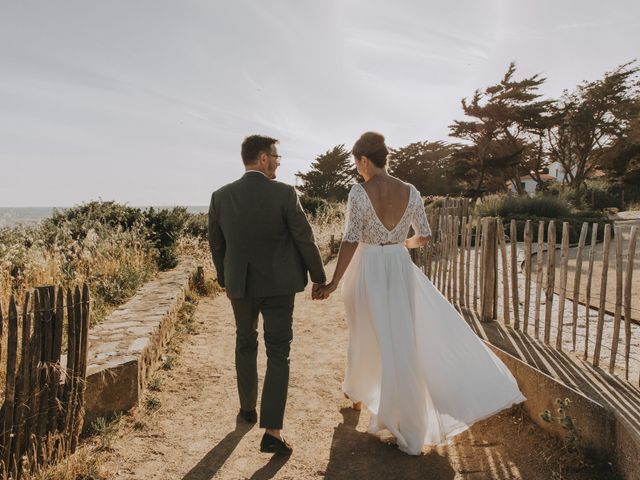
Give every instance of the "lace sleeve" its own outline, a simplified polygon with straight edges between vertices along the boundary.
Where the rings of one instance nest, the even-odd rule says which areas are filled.
[[[414,231],[416,235],[423,237],[427,237],[432,235],[432,234],[427,218],[422,199],[420,194],[416,189],[416,199],[414,205],[414,210],[412,218],[412,226]]]
[[[362,206],[356,193],[356,186],[354,185],[349,193],[345,213],[345,224],[342,241],[355,243],[362,241],[363,223],[363,217]]]

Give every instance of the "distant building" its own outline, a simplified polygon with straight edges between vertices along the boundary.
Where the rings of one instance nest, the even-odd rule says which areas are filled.
[[[548,167],[548,171],[549,175],[553,177],[557,182],[562,183],[566,183],[565,174],[566,172],[561,162],[556,161],[551,163]],[[574,167],[571,172],[575,174],[578,169]]]
[[[521,186],[526,193],[530,196],[536,194],[536,188],[537,184],[536,180],[529,175],[525,175],[520,177]],[[548,174],[540,174],[540,178],[544,181],[556,181],[556,177],[552,175]],[[508,181],[506,184],[509,191],[513,193],[517,193],[515,188],[512,182]]]

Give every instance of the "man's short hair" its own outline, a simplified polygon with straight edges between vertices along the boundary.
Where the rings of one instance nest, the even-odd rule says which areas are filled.
[[[271,146],[279,142],[279,140],[269,137],[258,135],[252,135],[245,138],[241,147],[241,156],[244,164],[249,165],[254,164],[257,160],[261,152],[271,153]]]

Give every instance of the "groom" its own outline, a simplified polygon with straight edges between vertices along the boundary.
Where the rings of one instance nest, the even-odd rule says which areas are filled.
[[[267,363],[260,408],[260,427],[266,429],[259,448],[264,452],[290,454],[293,450],[281,434],[289,380],[289,352],[293,336],[292,321],[295,293],[305,290],[308,271],[314,284],[313,296],[326,281],[323,263],[310,226],[293,187],[273,180],[281,159],[276,146],[279,140],[253,134],[242,142],[241,153],[246,172],[240,179],[222,187],[213,193],[208,214],[208,238],[220,285],[225,288],[234,312],[236,327],[235,359],[240,407],[239,415],[248,423],[255,423],[258,386],[257,361],[258,336],[257,331],[259,313],[263,318]]]

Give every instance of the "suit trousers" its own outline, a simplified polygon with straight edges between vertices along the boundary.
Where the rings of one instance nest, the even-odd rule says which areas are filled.
[[[238,390],[241,409],[246,411],[255,410],[257,402],[258,385],[257,362],[258,338],[258,315],[262,313],[264,328],[264,339],[267,357],[267,367],[263,386],[260,409],[260,428],[281,429],[283,425],[283,420],[287,397],[289,379],[290,347],[293,336],[292,322],[295,294],[290,295],[256,298],[231,299],[236,325],[236,341],[235,358]]]

